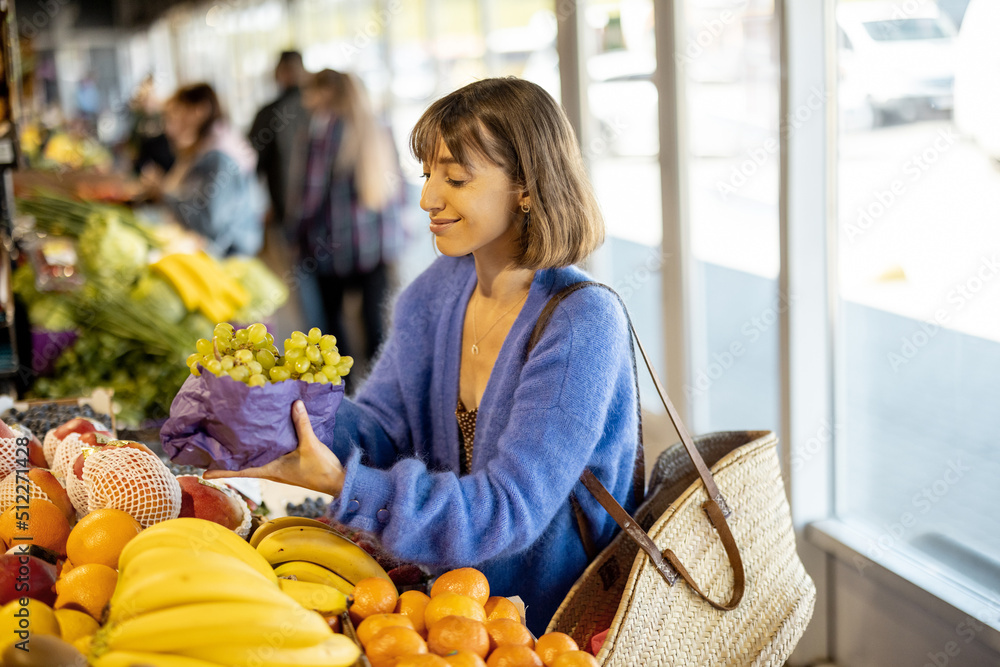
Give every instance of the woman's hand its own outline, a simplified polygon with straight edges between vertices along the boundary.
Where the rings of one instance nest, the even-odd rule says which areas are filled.
[[[314,434],[307,412],[301,400],[293,402],[292,411],[292,418],[298,437],[298,445],[297,449],[263,466],[236,471],[206,471],[203,476],[206,480],[232,477],[247,477],[264,479],[297,486],[338,497],[342,489],[344,478],[344,469],[338,457],[324,444]]]

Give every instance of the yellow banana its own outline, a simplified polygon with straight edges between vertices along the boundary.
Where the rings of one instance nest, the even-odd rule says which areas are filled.
[[[293,601],[276,586],[241,561],[214,553],[198,554],[179,561],[166,561],[176,549],[160,548],[148,552],[154,555],[165,551],[158,559],[145,559],[146,553],[132,562],[130,569],[120,580],[110,604],[108,623],[112,624],[159,609],[197,602],[227,601],[259,602],[290,605]],[[140,566],[143,571],[133,575],[131,570]],[[228,562],[222,565],[206,555]],[[157,569],[157,563],[165,563]]]
[[[268,535],[261,540],[257,547],[258,552],[272,565],[297,560],[310,561],[331,570],[354,585],[362,579],[372,577],[389,578],[385,571],[368,553],[346,538],[327,530],[308,526],[283,528]]]
[[[247,305],[250,301],[250,295],[240,283],[228,273],[220,262],[203,251],[189,256],[187,260],[190,265],[201,267],[207,274],[211,276],[223,298],[238,308]]]
[[[133,667],[137,665],[152,667],[221,667],[222,664],[184,656],[134,651],[115,651],[106,653],[100,657],[92,660],[89,664],[93,667]]]
[[[323,642],[310,647],[298,648],[273,648],[269,646],[250,646],[239,644],[228,644],[220,642],[216,644],[184,650],[182,654],[237,667],[349,667],[360,657],[361,651],[355,643],[344,635],[335,634]]]
[[[279,578],[279,586],[282,578],[292,576],[299,581],[323,584],[337,589],[346,595],[353,595],[354,586],[339,575],[318,564],[307,561],[290,561],[276,566],[275,573]]]
[[[279,579],[278,583],[281,591],[296,601],[304,608],[326,614],[339,614],[347,611],[347,595],[334,587],[323,584],[297,580],[285,579]]]
[[[136,555],[149,548],[156,546],[170,546],[199,551],[207,551],[234,556],[247,564],[273,582],[277,579],[270,564],[252,547],[242,538],[232,531],[211,521],[189,517],[184,517],[158,523],[142,531],[125,546],[119,559],[119,569],[124,570]]]
[[[172,285],[181,297],[186,309],[192,311],[197,308],[202,294],[199,285],[188,273],[187,269],[179,264],[176,259],[178,255],[166,255],[151,266],[152,270],[158,273]]]
[[[104,645],[110,650],[140,650],[177,653],[193,648],[218,643],[281,648],[294,648],[309,647],[322,642],[332,636],[332,631],[321,615],[300,606],[239,602],[207,602],[177,606],[150,612],[102,630]]]
[[[262,522],[250,537],[249,544],[256,548],[262,539],[268,535],[280,529],[289,527],[302,526],[310,526],[325,529],[335,533],[340,534],[330,526],[322,522],[310,518],[294,516],[282,516]]]

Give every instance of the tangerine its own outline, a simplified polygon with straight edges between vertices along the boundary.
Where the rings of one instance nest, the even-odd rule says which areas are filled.
[[[400,595],[395,608],[395,613],[401,614],[410,618],[413,623],[414,629],[420,634],[426,636],[427,629],[425,621],[425,609],[431,598],[423,592],[415,590],[410,590],[404,592]]]
[[[71,529],[64,513],[51,501],[31,497],[26,510],[23,506],[12,506],[0,515],[0,539],[11,547],[27,543],[30,537],[30,543],[50,549],[62,556],[66,556],[66,542]]]
[[[529,630],[519,622],[506,618],[487,620],[485,626],[490,638],[490,649],[493,650],[502,645],[522,645],[532,649],[535,645],[534,639]]]
[[[356,585],[353,592],[353,601],[349,610],[351,620],[358,625],[362,620],[374,614],[384,614],[393,613],[398,599],[397,589],[392,581],[378,577],[371,577],[359,581]]]
[[[552,667],[557,657],[563,653],[573,651],[579,651],[579,645],[567,634],[560,632],[551,632],[541,636],[537,641],[534,649],[541,659],[545,667]]]
[[[436,622],[447,616],[452,615],[462,616],[482,622],[486,622],[486,613],[482,606],[472,598],[451,592],[444,592],[435,597],[433,594],[424,611],[425,624],[429,630]]]
[[[445,656],[444,659],[450,667],[486,667],[485,661],[474,653],[467,651],[457,651]]]
[[[432,654],[418,654],[399,658],[395,663],[395,667],[449,667],[449,663],[442,657]]]
[[[494,596],[489,598],[484,606],[484,609],[487,615],[487,620],[494,620],[498,618],[508,618],[515,621],[521,622],[520,612],[515,604],[507,598],[499,596]]]
[[[525,646],[517,645],[507,645],[499,647],[491,653],[487,661],[487,667],[543,667],[543,663],[537,654],[531,649]]]
[[[94,563],[89,563],[75,567],[58,580],[55,585],[57,596],[54,609],[69,608],[85,612],[96,620],[100,621],[104,609],[114,593],[119,574],[113,569],[105,565]]]
[[[68,558],[76,565],[91,563],[98,563],[117,569],[119,556],[125,545],[142,530],[141,524],[125,511],[110,508],[97,510],[88,514],[77,523],[68,536],[66,547]]]
[[[427,642],[429,651],[438,655],[446,655],[455,651],[469,651],[485,659],[490,649],[490,638],[485,625],[480,621],[462,616],[452,615],[447,616],[432,624],[429,629]]]
[[[399,626],[415,629],[411,619],[401,614],[393,613],[389,614],[374,614],[362,620],[356,629],[356,635],[358,640],[362,646],[367,646],[370,640],[380,633],[384,629],[388,627]]]
[[[400,626],[392,626],[384,629],[370,641],[366,649],[366,656],[373,667],[394,667],[398,658],[411,655],[427,653],[427,646],[423,639],[411,628]]]
[[[584,651],[570,651],[561,654],[553,663],[553,667],[598,667],[599,664],[594,656]]]
[[[432,586],[429,597],[433,598],[443,593],[450,592],[469,597],[475,600],[481,605],[485,605],[490,596],[490,588],[489,583],[485,575],[475,568],[467,567],[448,571],[439,576]]]

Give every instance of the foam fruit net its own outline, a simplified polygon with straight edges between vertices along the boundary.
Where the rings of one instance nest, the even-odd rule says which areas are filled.
[[[9,473],[0,483],[0,513],[2,513],[17,503],[17,473],[15,471]],[[47,494],[38,486],[32,481],[25,476],[22,476],[22,485],[26,484],[30,490],[30,498],[37,499],[50,500]],[[6,448],[6,439],[0,439],[3,447]]]
[[[66,491],[75,510],[79,519],[87,514],[89,510],[89,496],[86,483],[77,477],[70,468],[69,475],[63,480]]]
[[[73,467],[81,451],[85,444],[78,434],[72,433],[65,438],[58,441],[55,456],[51,466],[51,472],[56,478],[61,480],[65,478],[73,476]]]
[[[54,468],[58,448],[62,440],[55,436],[55,429],[50,429],[45,435],[43,441],[43,451],[45,459],[50,469]]]
[[[0,476],[5,477],[17,469],[16,442],[16,438],[0,438]]]
[[[131,515],[144,527],[179,516],[181,505],[181,491],[177,480],[159,458],[149,453],[130,447],[116,446],[112,443],[95,451],[86,458],[83,469],[83,479],[89,494],[88,511],[108,508],[119,509]]]

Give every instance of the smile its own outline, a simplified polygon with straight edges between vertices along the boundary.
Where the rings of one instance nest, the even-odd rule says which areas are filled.
[[[439,234],[443,232],[456,222],[459,220],[457,219],[431,219],[429,226],[430,231],[435,234]]]

